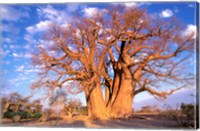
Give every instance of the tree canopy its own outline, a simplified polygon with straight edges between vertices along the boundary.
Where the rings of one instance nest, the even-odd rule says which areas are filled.
[[[116,117],[123,117],[132,114],[132,104],[134,96],[142,92],[146,91],[158,98],[163,98],[182,88],[190,86],[193,81],[193,75],[191,70],[187,63],[189,58],[192,57],[194,49],[194,32],[186,36],[183,32],[184,26],[180,21],[175,18],[169,19],[162,19],[159,17],[153,16],[143,9],[137,8],[125,8],[121,6],[106,8],[105,13],[99,12],[93,16],[89,17],[82,16],[78,14],[75,15],[73,21],[69,22],[65,29],[59,25],[55,24],[48,25],[52,28],[45,33],[44,39],[49,41],[46,43],[41,43],[33,57],[33,64],[42,66],[39,79],[33,83],[32,88],[44,88],[48,90],[53,90],[57,88],[66,88],[68,92],[74,94],[82,92],[85,93],[88,110],[88,114],[97,117],[104,117],[110,115]],[[103,97],[102,89],[105,88],[105,100]]]

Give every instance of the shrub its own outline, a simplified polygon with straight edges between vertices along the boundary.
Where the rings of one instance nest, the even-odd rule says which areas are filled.
[[[177,108],[175,109],[173,109],[169,106],[166,107],[165,111],[161,112],[160,115],[162,119],[175,121],[178,125],[185,127],[193,127],[194,125],[194,111],[195,105],[191,104],[186,104],[182,103],[181,106],[177,106]]]

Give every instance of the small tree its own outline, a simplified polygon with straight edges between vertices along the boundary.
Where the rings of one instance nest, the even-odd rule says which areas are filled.
[[[69,99],[67,104],[65,105],[64,110],[67,114],[67,115],[71,117],[75,114],[77,114],[80,110],[81,105],[82,105],[81,101],[78,99]]]
[[[41,99],[37,99],[32,102],[33,106],[37,109],[35,110],[41,112],[42,111],[42,107],[43,107],[41,103]]]
[[[67,96],[66,92],[61,90],[57,90],[54,95],[50,97],[49,102],[50,105],[53,106],[53,109],[56,110],[56,113],[60,114],[62,109],[63,109],[67,101]]]

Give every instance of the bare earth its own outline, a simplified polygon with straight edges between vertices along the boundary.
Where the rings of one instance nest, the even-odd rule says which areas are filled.
[[[16,123],[12,123],[12,121],[8,119],[3,119],[1,125],[4,126],[14,126],[33,127],[61,127],[80,128],[138,128],[163,129],[167,129],[178,128],[176,129],[184,128],[177,125],[177,123],[173,121],[162,120],[158,115],[138,114],[140,115],[135,115],[131,118],[127,119],[123,119],[105,120],[96,120],[89,118],[86,116],[76,116],[72,118],[66,117],[68,116],[58,117],[52,117],[46,122],[41,122],[38,120],[28,119],[30,120],[21,120],[20,122]]]

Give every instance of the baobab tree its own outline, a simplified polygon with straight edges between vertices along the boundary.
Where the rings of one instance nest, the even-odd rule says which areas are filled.
[[[40,77],[32,86],[34,88],[44,87],[49,90],[53,90],[58,87],[62,88],[66,88],[68,92],[75,94],[81,92],[85,93],[88,110],[88,115],[101,118],[106,117],[122,117],[129,116],[132,112],[132,106],[133,100],[136,95],[146,91],[158,98],[164,98],[176,91],[182,88],[190,86],[193,79],[193,75],[190,68],[187,63],[188,59],[192,57],[194,45],[194,33],[184,35],[184,25],[175,18],[164,20],[158,17],[153,16],[145,10],[138,8],[127,8],[120,6],[107,9],[103,15],[100,11],[91,17],[79,16],[75,16],[73,21],[67,25],[67,29],[55,24],[49,25],[50,29],[46,33],[45,39],[49,41],[47,44],[42,43],[38,47],[37,53],[33,55],[33,64],[42,65]],[[105,100],[102,92],[105,88]],[[163,91],[158,89],[163,88]]]

